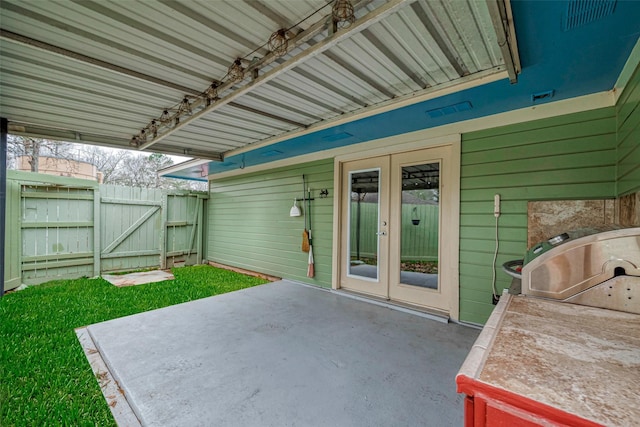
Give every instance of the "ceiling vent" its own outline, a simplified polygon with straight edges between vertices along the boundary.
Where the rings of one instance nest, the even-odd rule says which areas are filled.
[[[455,113],[472,109],[472,105],[469,101],[465,101],[457,104],[451,105],[444,107],[426,111],[425,113],[431,118],[435,118]]]
[[[264,157],[269,157],[276,156],[283,153],[284,152],[274,149],[262,153],[263,158]]]
[[[569,0],[567,8],[567,11],[564,22],[564,31],[566,31],[583,26],[590,23],[607,16],[613,14],[617,1],[618,0]]]
[[[332,142],[352,137],[353,135],[347,132],[342,132],[334,134],[325,136],[321,138],[323,141]]]
[[[548,90],[550,91],[541,92],[532,94],[531,97],[532,102],[534,103],[546,100],[550,100],[554,95],[554,90]]]

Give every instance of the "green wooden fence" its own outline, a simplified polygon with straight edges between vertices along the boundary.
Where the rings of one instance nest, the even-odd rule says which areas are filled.
[[[32,284],[58,278],[92,277],[101,273],[160,267],[169,268],[175,265],[200,263],[204,257],[203,227],[208,194],[183,191],[169,191],[98,184],[93,181],[8,170],[5,254],[5,290],[13,289],[22,283]]]
[[[413,260],[418,261],[433,261],[438,259],[438,239],[439,209],[438,205],[423,204],[419,205],[404,204],[402,208],[401,252],[403,261]],[[375,258],[377,250],[377,203],[368,203],[360,202],[360,258]],[[355,243],[358,239],[356,227],[352,226],[350,231],[351,257],[357,257]],[[357,202],[353,201],[350,212],[351,216],[351,224],[356,224],[358,212]],[[414,207],[416,210],[415,215],[420,221],[418,225],[413,225],[412,220]]]

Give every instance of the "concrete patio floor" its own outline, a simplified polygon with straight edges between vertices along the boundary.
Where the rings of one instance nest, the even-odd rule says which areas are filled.
[[[281,281],[88,326],[80,336],[88,358],[101,357],[127,399],[119,403],[118,412],[128,403],[142,425],[159,426],[457,426],[463,425],[463,396],[456,394],[454,377],[480,331],[455,324],[447,324],[292,282]],[[134,424],[135,417],[115,418],[123,425]],[[96,354],[89,347],[94,345],[100,351]],[[105,397],[110,392],[104,386]]]

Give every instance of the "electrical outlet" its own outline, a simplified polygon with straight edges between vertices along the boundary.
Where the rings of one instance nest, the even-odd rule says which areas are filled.
[[[495,194],[494,197],[494,215],[496,218],[500,216],[501,213],[500,206],[501,199],[499,194]]]

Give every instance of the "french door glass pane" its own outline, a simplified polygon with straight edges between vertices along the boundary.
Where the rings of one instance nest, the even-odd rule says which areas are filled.
[[[368,279],[378,280],[379,271],[378,266],[378,241],[379,207],[380,179],[380,172],[377,168],[373,170],[350,172],[350,186],[349,193],[350,197],[349,218],[349,244],[348,275],[357,276]]]
[[[438,253],[439,231],[439,198],[440,164],[436,162],[402,167],[401,223],[400,283],[408,285],[437,289],[438,285]]]

